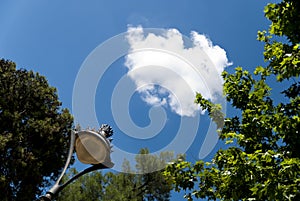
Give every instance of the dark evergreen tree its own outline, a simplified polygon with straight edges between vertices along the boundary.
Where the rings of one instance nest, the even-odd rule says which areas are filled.
[[[0,184],[1,200],[5,201],[20,200],[34,200],[36,195],[41,193],[39,188],[47,186],[49,181],[57,178],[65,163],[69,145],[69,135],[72,125],[73,119],[67,109],[61,109],[61,103],[58,99],[56,89],[50,86],[45,78],[37,73],[23,69],[16,69],[15,63],[1,59],[0,62]]]

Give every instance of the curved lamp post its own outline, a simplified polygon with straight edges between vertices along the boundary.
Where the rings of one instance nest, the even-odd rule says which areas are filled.
[[[112,136],[113,132],[110,126],[106,124],[101,126],[98,132],[90,130],[74,131],[71,132],[71,138],[69,152],[67,160],[64,168],[60,176],[56,182],[48,192],[39,199],[42,201],[50,201],[63,189],[69,184],[76,179],[81,176],[92,171],[101,169],[112,168],[114,165],[111,160],[110,155],[111,151],[111,147],[110,142],[112,140],[107,138]],[[89,167],[75,175],[62,185],[61,180],[69,165],[71,158],[73,154],[74,148],[79,161],[86,164],[90,164],[93,165]]]

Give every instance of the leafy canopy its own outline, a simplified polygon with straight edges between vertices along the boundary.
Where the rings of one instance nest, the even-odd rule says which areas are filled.
[[[1,59],[0,62],[0,184],[1,200],[27,200],[34,200],[36,194],[40,194],[39,188],[48,185],[48,181],[57,177],[62,169],[66,160],[69,139],[68,135],[73,123],[72,117],[67,109],[62,109],[55,88],[49,86],[46,78],[36,73],[22,69],[16,69],[15,63]]]
[[[167,161],[173,160],[173,153],[169,152],[163,152],[158,156],[154,155],[150,155],[148,149],[141,149],[139,154],[136,158],[136,171],[134,171],[130,165],[129,161],[125,160],[123,163],[123,173],[108,172],[104,174],[101,172],[94,172],[83,176],[65,188],[60,194],[57,201],[78,201],[82,200],[105,201],[154,201],[154,200],[161,201],[166,201],[170,200],[171,185],[166,180],[161,171],[146,173],[149,170],[158,169],[165,166]],[[66,178],[65,176],[63,182],[78,172],[74,169],[71,169]]]
[[[219,199],[224,200],[300,200],[300,154],[299,150],[300,144],[300,84],[299,80],[300,68],[300,1],[296,0],[285,0],[276,4],[269,4],[264,8],[265,16],[272,22],[268,31],[258,32],[258,40],[265,42],[264,53],[266,67],[258,66],[254,71],[254,75],[240,67],[236,68],[235,73],[231,74],[224,72],[224,93],[228,102],[242,114],[236,116],[225,118],[224,125],[219,124],[220,139],[231,145],[228,149],[218,151],[211,162],[198,161],[194,164],[184,161],[175,163],[167,168],[165,174],[172,182],[176,191],[187,190],[186,197],[189,201],[195,198],[205,198],[211,200]],[[222,117],[222,115],[216,115],[216,106],[204,99],[198,94],[195,101],[203,108],[207,110],[214,120]],[[279,103],[272,96],[272,90],[268,83],[275,82],[286,89],[280,93],[283,101]]]

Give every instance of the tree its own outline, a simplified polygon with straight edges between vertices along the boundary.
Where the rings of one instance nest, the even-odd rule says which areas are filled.
[[[140,154],[136,158],[136,171],[133,170],[126,159],[123,163],[123,171],[127,173],[118,173],[108,172],[103,175],[100,171],[91,173],[83,176],[76,181],[65,188],[58,197],[58,200],[69,201],[94,200],[109,201],[142,201],[140,200],[149,201],[168,201],[170,197],[171,186],[165,179],[161,171],[156,171],[148,172],[149,168],[154,168],[153,170],[157,170],[157,169],[165,166],[167,161],[173,160],[173,153],[169,152],[163,152],[158,156],[150,155],[148,149],[141,149]],[[64,182],[78,171],[71,169],[66,177],[64,177]],[[145,168],[148,168],[147,172]]]
[[[49,86],[46,78],[36,73],[22,69],[16,69],[15,63],[1,59],[0,62],[0,184],[1,200],[27,200],[34,200],[37,194],[40,194],[40,188],[44,188],[52,179],[56,179],[63,167],[65,162],[69,145],[69,134],[73,121],[72,117],[67,109],[61,109],[61,103],[58,99],[57,93],[55,88]]]
[[[166,165],[166,162],[171,162],[174,158],[173,152],[161,152],[159,157],[153,155],[149,155],[149,149],[141,149],[139,153],[136,157],[136,163],[137,161],[136,167],[138,175],[139,173],[140,181],[141,185],[139,187],[139,191],[143,194],[144,200],[151,201],[157,200],[160,201],[165,201],[169,200],[170,196],[171,187],[167,180],[163,177],[162,171]]]
[[[100,172],[96,171],[91,173],[80,177],[74,182],[66,187],[59,195],[57,199],[59,201],[59,200],[66,201],[80,201],[91,200],[95,201],[100,199],[100,197],[102,201],[103,194],[104,192],[103,188],[107,182],[107,178]],[[66,182],[68,179],[78,173],[76,169],[75,168],[71,168],[66,176],[63,177],[62,183]]]
[[[267,67],[257,66],[253,75],[239,66],[233,74],[223,72],[224,84],[224,93],[229,103],[241,113],[237,116],[225,118],[225,124],[219,124],[220,139],[232,145],[228,148],[218,150],[211,162],[198,161],[194,163],[179,161],[168,167],[164,174],[171,180],[176,191],[186,190],[186,197],[189,201],[195,198],[205,198],[211,200],[219,199],[224,200],[300,200],[300,154],[299,150],[300,144],[300,84],[299,80],[300,68],[300,2],[296,0],[285,0],[276,4],[269,4],[264,8],[265,16],[272,22],[268,31],[258,32],[258,40],[265,42],[264,55]],[[218,106],[204,99],[201,95],[197,94],[196,101],[203,109],[207,109],[214,121],[223,117],[218,111]],[[277,80],[276,86],[287,87],[280,94],[282,102],[275,100],[271,88],[268,84],[270,80]]]

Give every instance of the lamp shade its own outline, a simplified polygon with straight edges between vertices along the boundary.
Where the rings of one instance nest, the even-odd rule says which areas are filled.
[[[88,130],[78,131],[75,141],[75,150],[79,161],[86,164],[103,164],[110,168],[114,165],[111,161],[110,157],[111,149],[110,142],[102,135],[94,131]]]

